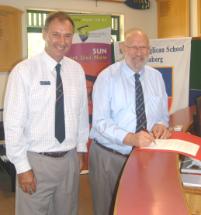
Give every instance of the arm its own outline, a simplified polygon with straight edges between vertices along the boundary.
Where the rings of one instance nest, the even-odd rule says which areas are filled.
[[[27,158],[26,141],[24,134],[24,127],[26,123],[27,115],[27,94],[23,80],[19,72],[20,69],[18,65],[12,72],[9,77],[5,98],[4,109],[4,119],[5,135],[6,149],[7,155],[10,160],[15,166],[17,173],[19,184],[26,193],[30,190],[29,185],[33,191],[35,191],[35,180],[29,163]]]
[[[86,82],[83,69],[82,71],[81,69],[81,74],[82,74],[80,78],[81,91],[80,102],[79,100],[80,105],[80,109],[78,123],[79,123],[78,132],[77,148],[77,152],[87,152],[87,145],[89,134],[89,125],[88,108],[88,104],[87,93]]]
[[[124,129],[121,128],[112,118],[112,109],[111,104],[113,89],[111,88],[112,84],[112,81],[107,69],[106,70],[100,73],[93,87],[93,113],[92,126],[94,133],[95,136],[99,134],[100,135],[109,141],[113,143],[123,144],[122,143],[124,138],[127,134],[128,132]]]
[[[115,117],[119,117],[121,121],[125,116],[125,120],[128,117],[123,114],[119,115],[119,111],[121,111],[121,104],[124,104],[124,100],[116,100],[117,96],[122,96],[126,94],[124,94],[125,86],[121,85],[121,80],[118,86],[115,78],[115,82],[116,86],[115,88],[112,87],[114,83],[113,77],[111,77],[111,72],[110,74],[107,69],[99,75],[95,83],[93,91],[93,127],[94,131],[98,133],[106,139],[112,143],[119,144],[125,144],[131,146],[144,146],[151,143],[154,137],[146,132],[142,132],[136,133],[130,132],[122,127],[120,122],[116,124],[113,112],[117,112]],[[118,103],[120,104],[120,108],[115,105]],[[124,111],[127,109],[125,107]]]

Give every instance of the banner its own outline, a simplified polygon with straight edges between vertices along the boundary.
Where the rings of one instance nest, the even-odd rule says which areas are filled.
[[[191,38],[178,38],[174,39],[150,39],[150,55],[147,64],[159,70],[163,77],[165,83],[166,89],[168,96],[168,106],[170,114],[175,112],[188,106],[189,102],[189,87],[190,65],[191,43]],[[121,43],[118,42],[114,44],[114,51],[115,61],[119,61],[119,60],[123,59],[123,55],[121,51]]]
[[[174,39],[154,39],[150,40],[150,54],[148,64],[153,67],[159,70],[162,74],[165,82],[167,94],[168,94],[168,98],[169,112],[172,113],[188,106],[189,98],[189,87],[190,65],[191,39],[191,38],[178,38]]]
[[[75,24],[75,33],[73,39],[73,43],[70,52],[68,52],[67,56],[73,59],[81,64],[85,72],[86,76],[89,107],[89,119],[91,125],[92,119],[92,90],[93,84],[96,79],[97,75],[106,67],[112,63],[111,60],[112,59],[111,52],[111,16],[105,15],[88,15],[82,14],[84,15],[70,15]],[[85,169],[87,169],[88,161],[88,155],[86,155]],[[90,141],[88,142],[88,149],[90,145]]]

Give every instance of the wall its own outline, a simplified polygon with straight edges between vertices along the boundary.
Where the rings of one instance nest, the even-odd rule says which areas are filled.
[[[192,0],[194,1],[190,1],[190,34],[192,37],[197,36],[198,36],[198,18],[197,20],[198,15],[198,11],[197,9],[198,5],[198,1],[201,1],[199,0]]]
[[[135,10],[129,7],[122,3],[114,3],[104,2],[93,0],[33,0],[0,0],[0,5],[9,5],[15,7],[25,12],[22,18],[22,23],[24,28],[23,36],[24,40],[23,47],[23,56],[26,56],[26,23],[25,25],[26,17],[26,10],[29,9],[45,9],[43,10],[51,9],[67,11],[74,12],[89,12],[96,13],[111,14],[124,15],[124,25],[126,30],[132,27],[139,27],[144,29],[148,34],[152,38],[156,38],[157,27],[156,22],[157,22],[156,9],[156,0],[151,1],[151,8],[148,10]],[[124,29],[121,30],[124,31]]]
[[[23,46],[23,57],[26,58],[27,54],[26,26],[26,10],[29,9],[45,9],[43,10],[51,9],[67,11],[74,12],[87,12],[109,14],[124,15],[124,29],[122,28],[122,32],[132,27],[139,27],[145,30],[151,38],[156,38],[157,28],[156,30],[157,25],[156,24],[157,20],[156,11],[156,0],[151,1],[151,8],[148,10],[135,10],[126,6],[125,4],[121,3],[114,3],[104,2],[93,0],[16,0],[0,0],[0,5],[7,5],[15,7],[23,11],[22,21],[22,25],[23,31],[22,30]],[[0,74],[0,109],[3,105],[3,99],[5,91],[5,87],[8,75],[8,73],[1,71]]]

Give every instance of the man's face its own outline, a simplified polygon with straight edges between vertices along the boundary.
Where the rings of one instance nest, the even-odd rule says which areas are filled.
[[[138,33],[133,33],[127,37],[125,43],[124,41],[123,49],[125,60],[129,67],[136,72],[138,72],[146,63],[148,59],[149,53],[149,42],[147,37],[142,34]]]
[[[46,30],[45,29],[43,33],[43,37],[44,39],[46,44],[45,47],[46,52],[54,59],[58,62],[63,58],[70,49],[72,43],[73,33],[73,27],[71,23],[67,20],[62,22],[57,19],[56,19],[51,22]]]

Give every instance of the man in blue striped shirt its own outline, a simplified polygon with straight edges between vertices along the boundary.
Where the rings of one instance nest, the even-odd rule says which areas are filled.
[[[133,147],[138,147],[147,146],[153,142],[155,138],[168,138],[170,134],[168,127],[168,123],[169,119],[168,112],[167,96],[163,79],[159,71],[146,65],[149,55],[149,40],[146,34],[141,29],[130,29],[125,35],[125,41],[122,45],[122,49],[124,54],[124,60],[117,62],[110,66],[100,73],[94,85],[93,92],[93,121],[90,136],[94,140],[90,150],[90,159],[89,163],[90,179],[92,190],[94,210],[94,215],[106,215],[112,213],[112,201],[115,196],[115,188],[118,182],[119,177],[126,160]],[[144,103],[146,119],[146,127],[147,131],[142,130],[136,132],[137,119],[136,114],[135,85],[135,75],[137,72],[140,76],[140,80],[144,97]]]

